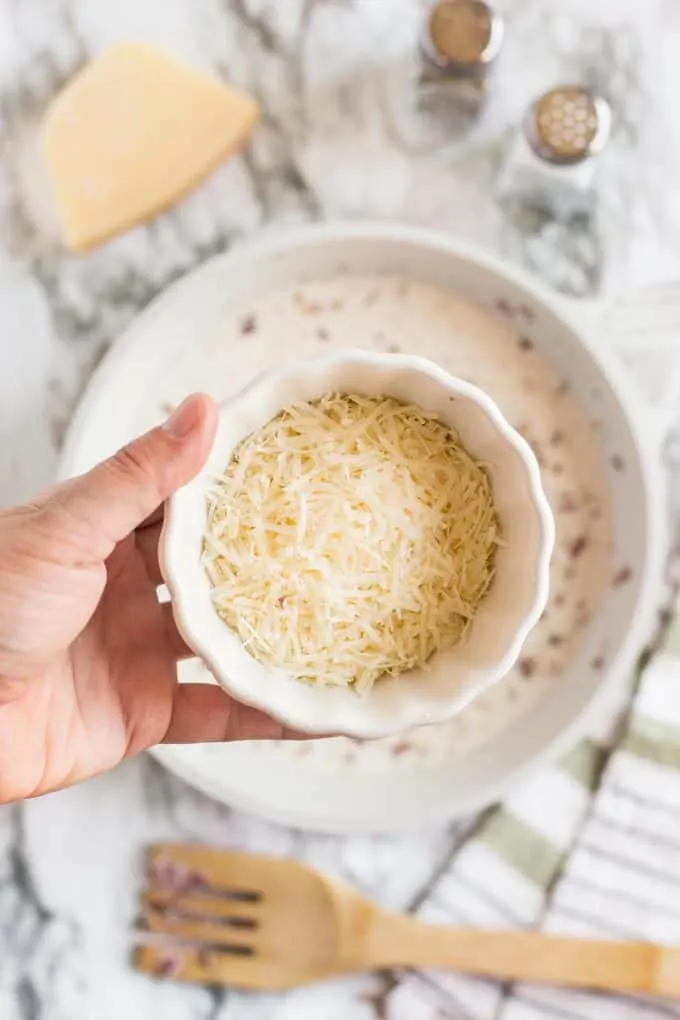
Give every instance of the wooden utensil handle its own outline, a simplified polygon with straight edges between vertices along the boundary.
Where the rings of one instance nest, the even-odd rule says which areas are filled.
[[[680,996],[680,948],[666,948],[644,943],[621,943],[549,936],[534,932],[513,932],[455,929],[420,924],[413,919],[398,916],[387,918],[377,925],[371,942],[372,964],[383,966],[445,967],[504,980],[536,982],[622,992],[648,993],[669,996]]]

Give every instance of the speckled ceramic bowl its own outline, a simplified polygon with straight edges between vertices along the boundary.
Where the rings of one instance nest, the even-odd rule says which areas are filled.
[[[554,521],[542,488],[538,463],[529,445],[507,422],[494,402],[477,387],[455,378],[430,361],[414,356],[349,350],[340,354],[291,363],[264,373],[233,398],[222,404],[218,433],[208,462],[197,478],[170,499],[162,543],[162,569],[172,597],[176,622],[186,641],[207,664],[218,681],[234,698],[263,710],[294,729],[313,734],[335,732],[363,738],[382,736],[453,717],[471,700],[507,673],[516,660],[526,637],[538,619],[547,601],[549,561],[554,541]],[[496,551],[496,576],[464,642],[435,654],[426,666],[377,683],[368,695],[360,698],[350,689],[313,687],[256,662],[213,608],[208,579],[201,564],[202,541],[206,525],[206,492],[213,478],[224,469],[238,443],[290,404],[318,398],[331,391],[390,396],[433,412],[456,429],[465,448],[488,465],[505,544]]]
[[[559,517],[561,547],[550,563],[555,578],[546,620],[531,632],[533,673],[521,671],[524,650],[515,669],[455,722],[402,737],[349,746],[345,740],[314,743],[231,742],[223,745],[167,745],[154,749],[154,756],[177,776],[222,803],[287,825],[327,832],[391,831],[468,815],[504,798],[530,771],[557,759],[594,727],[618,712],[640,651],[656,625],[664,560],[669,545],[666,473],[661,469],[662,438],[678,407],[671,338],[677,336],[680,302],[663,288],[655,295],[628,293],[625,303],[564,301],[528,274],[478,248],[441,233],[384,221],[306,225],[235,247],[206,261],[145,308],[98,365],[66,437],[60,472],[64,478],[85,472],[149,426],[159,423],[189,389],[212,389],[226,397],[273,364],[305,355],[300,352],[342,349],[342,336],[351,336],[362,348],[380,349],[375,329],[385,328],[385,303],[378,319],[362,303],[360,330],[352,322],[340,338],[318,338],[317,326],[339,325],[334,309],[317,318],[303,315],[290,318],[288,328],[299,324],[300,335],[277,345],[243,332],[245,319],[279,293],[304,293],[345,277],[405,280],[408,288],[422,285],[444,292],[444,300],[471,303],[511,327],[506,342],[513,345],[520,335],[529,342],[506,386],[493,381],[501,373],[504,347],[500,336],[487,353],[498,361],[481,371],[470,371],[471,350],[442,337],[435,343],[409,315],[400,336],[402,349],[425,351],[454,374],[469,375],[500,395],[501,405],[519,426],[526,421],[519,404],[525,359],[539,359],[558,405],[564,394],[579,436],[568,437],[572,461],[563,461],[564,477],[559,482],[552,443],[553,425],[566,423],[562,415],[533,422],[528,435],[547,459],[543,484],[550,485]],[[584,504],[579,513],[559,512],[562,497],[578,485],[587,497],[591,469],[600,472],[597,504],[608,519],[589,530],[594,519]],[[589,533],[599,549],[587,548],[576,564],[579,582],[593,584],[589,619],[578,622],[578,586],[572,591],[573,543]],[[631,349],[645,352],[650,371],[632,382],[617,354]],[[546,644],[554,631],[557,598],[566,595],[565,649]],[[179,664],[180,682],[206,682],[206,672],[196,659]],[[580,444],[590,449],[587,470],[573,470]],[[541,416],[540,392],[527,401],[527,413]]]

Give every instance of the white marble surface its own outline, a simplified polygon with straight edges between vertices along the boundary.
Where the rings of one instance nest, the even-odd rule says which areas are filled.
[[[91,369],[136,311],[182,272],[245,235],[313,218],[380,217],[436,225],[535,265],[552,279],[588,282],[599,276],[608,291],[680,273],[680,127],[674,106],[680,87],[680,9],[674,0],[502,0],[511,23],[488,114],[466,140],[435,145],[408,112],[408,82],[420,6],[413,0],[122,0],[107,5],[74,0],[0,0],[0,502],[21,498],[51,478],[66,421]],[[143,758],[85,785],[20,807],[0,809],[0,1017],[4,1020],[144,1020],[161,1015],[171,1020],[340,1020],[349,1017],[424,1020],[460,1015],[424,986],[423,996],[400,992],[399,975],[362,977],[277,998],[155,983],[132,973],[127,963],[143,845],[167,836],[300,855],[364,889],[386,904],[404,909],[417,903],[465,838],[465,826],[445,824],[395,837],[314,838],[217,807]],[[60,248],[39,159],[38,128],[45,102],[85,58],[117,39],[153,41],[256,92],[266,113],[249,153],[227,163],[179,207],[83,258],[68,257]],[[505,217],[493,195],[512,127],[531,95],[561,79],[597,81],[612,98],[618,115],[615,137],[601,168],[598,192],[598,244],[575,242],[565,263],[552,252],[550,232],[527,244]]]

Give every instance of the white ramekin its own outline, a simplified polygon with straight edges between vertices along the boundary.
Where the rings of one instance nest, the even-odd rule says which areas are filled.
[[[480,389],[447,373],[434,363],[417,356],[350,350],[338,354],[287,364],[259,375],[241,392],[221,405],[218,433],[208,461],[199,475],[170,499],[161,546],[162,570],[172,598],[176,622],[185,640],[206,663],[219,683],[236,699],[263,710],[289,727],[311,734],[339,733],[362,738],[373,738],[453,717],[472,699],[506,674],[515,662],[527,636],[545,607],[548,593],[548,567],[554,541],[554,521],[541,484],[539,467],[530,446],[507,422],[494,402]],[[350,689],[314,687],[257,663],[213,607],[208,579],[200,561],[207,516],[206,493],[213,478],[224,470],[236,445],[287,406],[322,396],[330,391],[389,396],[418,405],[454,427],[468,451],[489,466],[504,543],[497,551],[493,586],[477,614],[464,643],[436,653],[425,667],[377,682],[368,696],[360,697]]]

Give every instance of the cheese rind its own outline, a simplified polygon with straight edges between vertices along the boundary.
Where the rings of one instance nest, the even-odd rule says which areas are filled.
[[[84,251],[159,213],[193,188],[225,158],[244,146],[260,114],[256,101],[248,95],[176,60],[145,43],[122,43],[107,50],[80,71],[49,105],[44,124],[44,153],[56,199],[65,243],[73,251]]]

